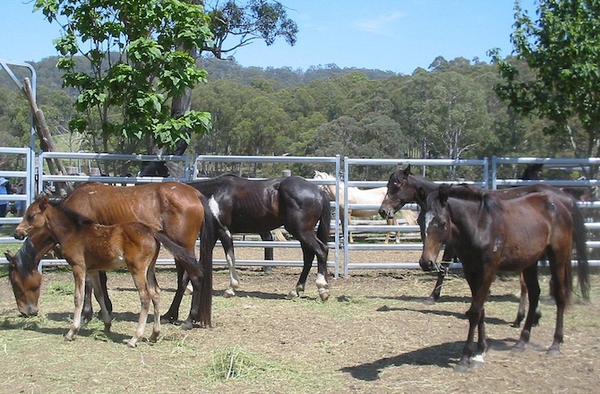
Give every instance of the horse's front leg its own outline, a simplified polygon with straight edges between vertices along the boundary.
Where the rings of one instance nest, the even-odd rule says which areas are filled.
[[[93,312],[92,297],[93,287],[91,278],[87,274],[85,280],[83,309],[82,314],[84,322],[90,322],[93,318]]]
[[[441,267],[438,272],[436,283],[433,290],[429,297],[424,300],[425,304],[433,305],[436,301],[440,298],[442,285],[445,277],[448,274],[449,270],[450,263],[441,263]]]
[[[274,260],[274,256],[273,249],[272,247],[265,247],[264,250],[264,258],[266,261],[270,261]],[[262,241],[273,241],[274,239],[273,235],[271,231],[267,231],[267,232],[259,234],[261,238]],[[268,265],[270,266],[265,265],[264,267],[263,265],[263,272],[267,274],[271,274],[273,271],[273,266]],[[277,231],[279,231],[278,228]]]
[[[110,332],[111,324],[111,319],[107,306],[105,302],[105,295],[98,270],[90,273],[86,276],[90,278],[96,300],[100,304],[101,312],[106,332]]]
[[[172,323],[177,321],[178,319],[180,305],[185,291],[179,291],[180,288],[185,288],[189,282],[189,279],[183,268],[181,264],[176,264],[177,278],[177,289],[175,293],[174,297],[169,309],[162,318],[163,321]]]
[[[71,341],[81,326],[81,320],[83,307],[83,303],[85,287],[85,278],[86,274],[85,263],[77,265],[78,264],[71,264],[72,266],[73,273],[75,285],[74,300],[75,309],[74,312],[73,321],[70,329],[65,336],[65,339]]]
[[[495,274],[492,270],[486,270],[482,272],[465,267],[464,273],[471,289],[472,295],[472,302],[467,314],[469,325],[468,337],[462,352],[461,358],[455,368],[456,372],[463,372],[471,368],[478,368],[482,366],[487,345],[485,334],[485,326],[484,319],[485,315],[484,306],[485,301]],[[477,348],[475,348],[474,339],[476,327],[478,330],[478,337]]]

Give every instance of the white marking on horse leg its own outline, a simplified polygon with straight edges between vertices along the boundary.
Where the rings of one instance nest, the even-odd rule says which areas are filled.
[[[188,282],[186,289],[184,293],[186,295],[191,295],[193,292],[193,286],[191,282]]]
[[[484,355],[482,354],[478,354],[473,357],[472,356],[472,361],[480,363],[484,363]]]
[[[329,297],[329,291],[328,284],[326,280],[324,275],[320,273],[317,273],[317,278],[315,282],[317,286],[320,297],[322,301],[326,301]]]
[[[229,251],[226,255],[227,264],[229,269],[230,279],[230,288],[235,289],[239,288],[239,280],[237,274],[237,272],[235,266],[235,257],[233,253],[233,251]]]

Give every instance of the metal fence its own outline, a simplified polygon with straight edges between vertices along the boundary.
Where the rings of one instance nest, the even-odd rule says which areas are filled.
[[[560,186],[597,188],[598,180],[575,179],[547,179],[540,181],[524,181],[516,178],[516,166],[534,163],[542,163],[549,168],[573,168],[600,165],[600,158],[564,159],[529,158],[498,158],[474,160],[414,159],[367,159],[331,157],[213,156],[197,156],[193,160],[186,156],[122,155],[87,153],[44,152],[36,156],[29,149],[9,148],[0,148],[0,153],[21,155],[26,166],[20,171],[0,171],[0,176],[15,179],[24,179],[25,193],[0,198],[12,201],[32,201],[35,195],[34,190],[43,190],[62,181],[72,183],[90,181],[97,181],[114,184],[129,185],[148,182],[183,181],[215,176],[211,172],[237,172],[253,179],[276,176],[299,175],[318,185],[336,185],[336,198],[331,202],[333,238],[330,244],[330,260],[327,265],[334,268],[335,275],[350,275],[350,270],[374,269],[418,268],[418,262],[400,263],[396,261],[380,262],[364,262],[364,257],[357,261],[355,255],[365,251],[419,251],[423,248],[418,234],[419,226],[402,223],[395,226],[385,225],[377,217],[344,227],[340,226],[339,206],[345,206],[346,212],[351,209],[378,209],[379,205],[349,204],[348,197],[348,187],[371,188],[386,186],[388,176],[399,166],[412,165],[414,172],[420,172],[437,183],[468,183],[493,189],[537,182]],[[45,161],[50,159],[85,161],[171,161],[184,168],[181,176],[169,178],[114,174],[100,175],[89,166],[78,166],[72,175],[49,175],[44,172]],[[579,206],[587,213],[588,247],[600,250],[600,218],[600,201],[579,202]],[[368,234],[398,232],[409,235],[410,239],[400,243],[364,242],[349,243],[349,232]],[[300,248],[298,241],[260,241],[238,236],[234,241],[235,248],[261,247],[286,248]],[[311,179],[314,169],[327,170],[336,179],[326,180]],[[267,265],[301,267],[302,261],[274,260]],[[238,259],[239,266],[264,266],[266,261]],[[43,259],[40,266],[65,264],[65,260]],[[20,217],[0,218],[0,223],[15,224],[21,221]],[[0,244],[19,242],[9,237],[0,237]],[[365,180],[362,173],[381,174],[375,179]],[[160,259],[157,264],[173,264],[172,259]],[[413,203],[404,207],[415,211],[419,208]],[[215,259],[215,265],[226,265],[225,260]],[[591,265],[600,265],[600,260],[590,260]],[[0,255],[0,263],[6,263],[6,259]],[[448,173],[454,174],[454,178],[449,180]],[[508,166],[510,170],[504,171],[502,166]],[[344,196],[344,200],[340,202],[340,195]],[[368,171],[372,168],[379,171]]]

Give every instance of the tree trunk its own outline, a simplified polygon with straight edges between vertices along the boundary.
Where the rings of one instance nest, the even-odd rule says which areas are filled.
[[[24,80],[24,86],[25,94],[30,106],[31,112],[33,116],[36,131],[40,141],[40,148],[44,151],[55,152],[56,148],[48,127],[43,111],[38,107],[31,84],[30,79],[26,77]],[[53,161],[49,158],[47,162],[50,173],[55,175],[59,172],[63,174],[67,173],[60,159],[56,159]],[[70,185],[61,183],[60,192],[61,195],[65,194],[73,189]]]

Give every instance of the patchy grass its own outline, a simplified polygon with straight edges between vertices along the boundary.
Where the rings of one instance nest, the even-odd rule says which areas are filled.
[[[178,325],[164,324],[157,344],[142,340],[136,349],[128,349],[126,342],[134,332],[140,307],[138,295],[127,272],[109,274],[109,290],[115,308],[111,333],[105,333],[102,321],[97,317],[85,326],[71,343],[64,340],[73,314],[73,289],[71,272],[67,269],[50,269],[45,272],[39,316],[32,318],[19,317],[7,278],[0,281],[0,392],[69,393],[149,392],[332,393],[342,392],[371,393],[407,392],[422,393],[453,392],[594,392],[599,384],[600,336],[600,275],[592,276],[592,299],[590,303],[575,302],[565,316],[565,340],[560,357],[548,358],[544,352],[552,340],[556,310],[548,295],[548,277],[542,274],[543,316],[540,326],[533,329],[530,346],[521,355],[509,351],[518,338],[520,331],[509,326],[516,313],[519,288],[517,276],[508,276],[496,281],[486,306],[486,325],[490,348],[483,369],[465,374],[452,373],[467,335],[467,323],[464,313],[469,307],[470,293],[463,278],[452,274],[444,285],[441,302],[431,306],[421,303],[432,290],[434,276],[415,271],[357,272],[351,277],[331,280],[331,298],[325,303],[319,302],[313,274],[309,278],[304,296],[290,302],[284,297],[297,281],[299,270],[275,268],[275,275],[264,275],[257,270],[240,269],[241,287],[236,298],[221,297],[229,278],[224,270],[215,270],[212,328],[182,331]],[[161,312],[166,312],[173,296],[175,272],[160,268],[157,279],[163,288],[161,295]],[[190,300],[185,296],[180,313],[182,318],[187,316]],[[150,336],[152,320],[150,316],[145,335]]]

